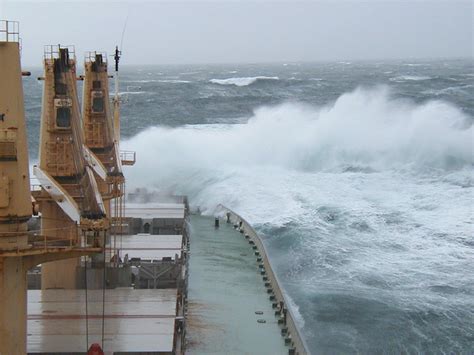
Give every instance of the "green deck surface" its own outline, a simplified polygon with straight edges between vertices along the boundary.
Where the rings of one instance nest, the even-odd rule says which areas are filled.
[[[213,218],[192,215],[190,219],[191,225],[189,271],[188,298],[189,303],[188,310],[187,337],[188,341],[187,354],[288,354],[288,348],[286,348],[265,287],[261,277],[253,250],[243,235],[221,220],[220,228],[215,229]],[[264,319],[267,323],[258,323],[257,319]],[[255,314],[256,311],[264,311],[261,315]]]

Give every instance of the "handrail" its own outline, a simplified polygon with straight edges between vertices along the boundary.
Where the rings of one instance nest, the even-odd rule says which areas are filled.
[[[51,60],[58,59],[60,56],[60,49],[67,49],[68,51],[69,59],[74,61],[74,63],[76,59],[75,52],[75,47],[72,45],[45,45],[44,48],[44,60]]]
[[[120,151],[120,158],[122,165],[134,165],[136,161],[136,152],[134,151]]]
[[[16,238],[17,242],[20,238],[28,237],[28,249],[42,249],[46,251],[48,248],[53,247],[83,248],[88,247],[85,240],[82,240],[79,235],[77,226],[75,225],[70,227],[54,228],[50,228],[43,230],[20,231],[12,232],[1,232],[0,237],[7,237],[14,240]],[[65,232],[66,237],[53,236],[49,233]],[[19,252],[21,249],[17,246],[15,251]]]
[[[134,151],[127,151],[121,150],[120,153],[121,160],[126,160],[135,161],[136,156],[136,152]]]
[[[107,53],[104,51],[86,51],[84,55],[84,59],[86,63],[91,63],[96,61],[96,55],[101,55],[103,63],[106,64],[107,62]]]
[[[273,271],[265,246],[257,233],[249,223],[237,213],[221,204],[216,207],[229,213],[234,223],[238,225],[242,222],[241,228],[243,228],[243,232],[254,242],[260,252],[267,276],[272,288],[276,300],[279,305],[282,301],[286,312],[286,325],[288,329],[288,334],[291,338],[295,351],[295,355],[300,355],[311,354],[304,339],[301,335],[300,331],[295,321],[295,318],[284,293],[281,289],[279,280],[277,276]]]
[[[0,41],[5,42],[20,42],[19,31],[19,21],[0,20]]]

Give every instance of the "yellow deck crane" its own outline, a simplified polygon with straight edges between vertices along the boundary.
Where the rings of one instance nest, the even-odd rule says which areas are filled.
[[[101,248],[93,247],[99,241],[94,238],[107,222],[103,218],[102,207],[88,195],[86,206],[93,206],[86,213],[76,210],[80,224],[86,226],[93,232],[91,238],[81,238],[76,226],[66,212],[56,213],[68,223],[46,223],[40,231],[27,231],[27,222],[32,214],[32,200],[30,190],[29,167],[26,126],[25,122],[20,54],[19,23],[11,21],[0,21],[0,301],[0,354],[26,354],[27,286],[26,274],[28,270],[38,264],[102,252]],[[70,197],[58,183],[51,179],[51,185],[45,184],[44,191],[49,190],[51,198],[56,205],[71,203]],[[50,217],[55,208],[49,205]],[[61,137],[57,136],[57,142],[62,142]],[[83,172],[88,170],[82,164]],[[45,170],[46,176],[52,176]],[[74,215],[72,208],[69,214]]]
[[[99,246],[104,247],[109,223],[105,206],[94,174],[106,179],[105,167],[95,155],[85,144],[77,91],[76,59],[73,46],[46,46],[44,60],[44,83],[41,128],[39,166],[34,166],[33,171],[41,186],[41,191],[35,195],[41,214],[41,230],[53,230],[60,227],[69,229],[71,234],[79,234],[79,240],[94,241]],[[78,287],[80,259],[76,258],[57,262],[42,264],[42,289],[55,288],[73,289]],[[59,240],[64,239],[64,232],[54,236]]]
[[[83,127],[86,146],[92,151],[99,160],[98,164],[103,165],[103,175],[96,174],[99,190],[104,201],[105,208],[114,228],[112,228],[108,242],[106,257],[107,261],[113,260],[112,266],[116,266],[119,259],[117,249],[119,245],[117,241],[117,233],[120,233],[124,211],[125,178],[122,172],[122,162],[119,147],[119,133],[119,99],[117,93],[114,99],[114,109],[112,113],[109,97],[109,81],[107,57],[106,53],[100,52],[87,52],[85,56],[83,82],[83,98],[82,103]],[[126,164],[131,165],[129,159]],[[134,161],[134,152],[132,157]],[[129,157],[131,152],[128,152]],[[115,117],[115,123],[113,113]]]

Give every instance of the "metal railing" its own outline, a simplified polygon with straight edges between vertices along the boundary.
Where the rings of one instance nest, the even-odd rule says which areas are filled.
[[[33,247],[47,249],[53,247],[70,247],[77,246],[81,247],[86,245],[81,245],[81,239],[79,236],[78,229],[75,225],[74,227],[64,228],[59,228],[52,230],[46,230],[42,232],[49,233],[53,232],[58,233],[64,233],[68,237],[62,238],[46,234],[41,234],[41,231],[32,231],[30,239],[29,237],[29,242]]]
[[[291,344],[294,350],[294,355],[302,355],[311,354],[304,339],[301,335],[294,316],[284,293],[281,289],[279,280],[273,270],[265,247],[257,233],[247,221],[239,215],[230,209],[220,204],[217,208],[229,214],[232,222],[242,228],[244,234],[248,236],[251,241],[253,241],[259,252],[263,263],[265,272],[272,289],[275,298],[274,302],[283,306],[286,311],[286,322],[287,332],[286,337],[290,339]]]
[[[90,247],[83,238],[80,237],[78,226],[74,225],[75,226],[60,228],[55,228],[44,230],[37,230],[21,232],[4,232],[0,233],[0,238],[5,237],[9,238],[9,242],[18,246],[14,249],[10,250],[0,250],[0,254],[3,252],[15,252],[19,253],[25,249],[22,244],[23,238],[28,237],[27,250],[42,250],[46,252],[51,249],[66,248],[70,249],[73,248],[83,248]],[[17,241],[15,244],[15,237]],[[66,237],[61,237],[63,235]]]
[[[75,53],[75,47],[72,45],[45,45],[44,48],[44,58],[45,60],[49,60],[58,59],[60,56],[60,49],[68,49],[69,59],[75,61],[76,58]]]
[[[107,54],[106,52],[96,51],[87,51],[89,52],[85,52],[85,54],[84,59],[86,63],[93,62],[95,62],[97,57],[95,56],[100,55],[102,56],[102,61],[104,64],[107,63]]]
[[[132,151],[120,151],[120,158],[122,162],[123,165],[133,165],[136,161],[136,152]]]
[[[20,42],[19,29],[19,22],[17,21],[0,20],[0,42]]]

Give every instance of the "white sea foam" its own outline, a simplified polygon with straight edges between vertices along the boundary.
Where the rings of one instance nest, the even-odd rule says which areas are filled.
[[[297,104],[286,104],[274,107],[259,108],[246,124],[226,125],[199,125],[171,129],[162,127],[150,128],[123,144],[137,150],[142,157],[132,171],[133,180],[144,186],[154,185],[170,188],[176,184],[180,185],[197,170],[203,173],[218,166],[226,166],[232,170],[251,169],[258,167],[271,167],[285,170],[289,169],[306,172],[347,170],[347,166],[368,167],[375,171],[391,169],[403,170],[450,169],[473,164],[472,141],[473,130],[464,114],[456,108],[441,101],[432,101],[419,105],[393,98],[388,89],[383,87],[370,90],[358,90],[341,96],[334,104],[319,108]],[[156,172],[150,173],[149,161],[155,161]],[[171,155],[169,147],[173,147]]]
[[[149,83],[156,82],[159,80],[155,79],[148,79],[144,80],[131,80],[121,81],[124,83]]]
[[[192,71],[190,72],[182,72],[178,74],[180,75],[193,75],[201,73],[201,71]]]
[[[288,303],[292,313],[292,315],[295,319],[295,321],[300,330],[301,329],[305,326],[304,318],[301,313],[300,308],[294,301],[291,296],[287,293],[285,291],[285,298]]]
[[[224,85],[233,85],[241,87],[244,86],[248,86],[260,80],[279,80],[279,78],[277,77],[257,76],[255,77],[236,77],[224,79],[211,79],[210,82],[215,84]]]
[[[130,95],[136,95],[148,93],[145,91],[125,91],[123,92],[119,92],[119,96]],[[112,96],[115,94],[111,93],[110,92],[110,96]]]
[[[411,81],[420,81],[429,80],[432,78],[428,76],[427,76],[405,75],[400,75],[402,76],[393,77],[388,80],[396,82]]]
[[[456,108],[441,101],[431,101],[420,105],[395,99],[386,88],[359,90],[341,96],[334,104],[319,108],[297,104],[259,108],[246,124],[188,126],[177,128],[154,127],[142,132],[130,140],[123,142],[123,148],[136,150],[139,157],[136,166],[126,173],[136,187],[154,187],[161,190],[185,193],[191,196],[193,202],[209,212],[219,203],[225,203],[251,215],[253,222],[283,224],[305,211],[296,196],[316,193],[311,185],[311,179],[319,178],[318,186],[328,190],[327,199],[334,202],[337,195],[344,200],[345,183],[352,181],[347,188],[356,189],[357,180],[350,180],[351,174],[363,174],[365,180],[371,179],[373,184],[380,187],[382,196],[390,184],[378,184],[366,172],[391,175],[400,173],[423,176],[428,172],[450,173],[473,165],[472,144],[473,128],[466,116]],[[403,189],[403,182],[396,189]],[[459,177],[462,181],[470,179]]]
[[[175,84],[186,83],[190,83],[191,81],[186,80],[170,79],[164,79],[162,80],[158,80],[158,82],[163,83],[171,83]]]

